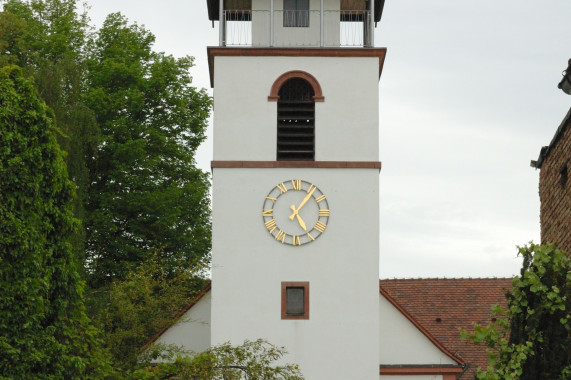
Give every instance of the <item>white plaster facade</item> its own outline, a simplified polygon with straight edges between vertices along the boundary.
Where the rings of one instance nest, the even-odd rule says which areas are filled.
[[[214,167],[213,172],[213,231],[211,344],[215,345],[229,341],[234,344],[261,338],[290,351],[284,361],[297,363],[308,380],[376,379],[379,375],[379,314],[378,277],[379,255],[379,168],[230,168]],[[254,56],[213,55],[214,119],[214,161],[276,161],[277,129],[277,102],[268,100],[273,83],[283,74],[292,71],[303,71],[314,77],[321,88],[325,101],[315,103],[315,161],[357,161],[378,162],[378,104],[379,56],[317,56],[277,54],[268,49],[265,54]],[[298,247],[279,243],[269,234],[263,223],[262,208],[266,196],[278,183],[299,178],[317,186],[326,195],[331,213],[326,230],[315,242]],[[281,282],[309,282],[309,320],[282,320],[281,315]],[[283,28],[274,32],[274,38],[284,44],[288,41],[297,42],[294,28]],[[339,0],[326,0],[327,7],[339,9]],[[311,9],[319,9],[320,0],[311,0]],[[310,21],[310,26],[319,34],[319,24]],[[275,1],[278,11],[283,2]],[[253,31],[259,26],[253,19]]]
[[[182,347],[186,350],[196,353],[202,352],[211,347],[211,291],[201,297],[191,308],[180,317],[178,321],[158,337],[156,341],[158,343]]]
[[[379,210],[378,171],[369,169],[231,169],[214,169],[213,185],[212,345],[228,341],[238,344],[247,339],[263,338],[279,346],[284,346],[291,352],[284,360],[298,363],[307,379],[369,379],[378,377],[378,214]],[[277,183],[298,177],[315,184],[326,194],[331,212],[327,229],[323,235],[313,243],[299,247],[281,244],[270,235],[264,226],[261,214],[263,201],[268,193]],[[308,281],[310,285],[310,320],[281,320],[281,281]]]
[[[379,57],[285,57],[281,56],[231,57],[214,57],[214,160],[276,160],[277,118],[277,102],[267,101],[272,85],[279,76],[289,71],[300,70],[309,73],[315,77],[321,86],[326,101],[315,103],[315,161],[379,161],[378,141]]]
[[[378,168],[220,168],[213,168],[213,208],[212,311],[211,340],[213,345],[228,341],[234,344],[261,338],[279,346],[285,346],[290,353],[284,360],[297,363],[308,380],[376,379],[378,375],[379,340],[378,329],[379,191]],[[347,56],[292,56],[276,55],[269,51],[265,56],[214,56],[214,161],[276,161],[277,102],[268,100],[273,83],[283,74],[292,71],[303,71],[315,77],[322,90],[324,101],[315,103],[315,161],[359,161],[378,162],[378,97],[379,57]],[[318,186],[327,197],[331,213],[326,231],[315,242],[299,247],[279,243],[266,231],[261,213],[267,193],[278,184],[293,179],[301,179]],[[308,320],[281,320],[281,282],[309,282],[310,316]],[[339,9],[339,1],[325,2]],[[311,0],[311,7],[319,6],[319,0]],[[293,35],[283,37],[296,41]]]
[[[379,312],[379,318],[376,322],[379,326],[380,336],[378,341],[379,355],[376,359],[377,363],[412,366],[417,365],[440,365],[447,364],[455,367],[458,363],[441,350],[429,339],[404,315],[385,298],[377,293]],[[158,342],[182,346],[195,352],[203,351],[211,345],[209,340],[211,325],[209,318],[211,303],[211,292],[204,295],[193,307],[186,312],[179,322],[172,326],[159,338]],[[443,380],[443,375],[378,375],[378,364],[376,375],[381,380]],[[284,331],[284,335],[291,334],[303,334],[303,320],[300,325]],[[322,331],[324,341],[319,345],[318,350],[327,350],[327,342],[331,334]],[[305,378],[328,379],[334,379],[342,377],[333,377],[327,378],[320,373],[312,377],[304,371]],[[258,326],[253,323],[248,330],[256,337],[260,337]],[[285,337],[280,344],[290,343],[294,337],[289,338]],[[296,362],[294,357],[289,357],[287,361]],[[275,292],[272,293],[268,298],[276,298]],[[355,318],[355,324],[359,323],[359,319]],[[347,352],[343,351],[343,357],[346,357]],[[337,326],[339,330],[346,326]],[[275,326],[275,321],[268,323]],[[274,309],[280,306],[273,304]],[[345,377],[352,379],[358,377]]]
[[[379,313],[380,317],[379,321],[381,341],[380,342],[380,353],[381,363],[396,365],[417,365],[436,364],[441,365],[445,364],[454,365],[458,363],[439,349],[431,340],[412,324],[412,322],[397,309],[385,298],[380,296]]]

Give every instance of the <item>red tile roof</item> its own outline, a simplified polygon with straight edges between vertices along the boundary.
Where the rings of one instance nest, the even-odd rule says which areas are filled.
[[[506,304],[505,294],[511,287],[511,278],[440,279],[435,278],[427,279],[402,279],[380,280],[381,293],[385,292],[407,313],[408,317],[420,324],[432,337],[452,353],[471,367],[463,378],[472,378],[474,369],[478,367],[486,368],[488,361],[488,357],[485,346],[475,346],[465,341],[461,340],[459,330],[464,329],[471,331],[474,322],[485,324],[490,322],[490,316],[491,306],[498,304],[505,308]]]

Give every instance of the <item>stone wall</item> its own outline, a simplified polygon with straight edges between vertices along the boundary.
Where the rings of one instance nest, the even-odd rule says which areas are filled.
[[[541,235],[542,243],[557,243],[562,250],[571,253],[571,179],[567,178],[571,175],[571,110],[557,131],[553,140],[545,152],[541,165],[539,192],[541,204]]]

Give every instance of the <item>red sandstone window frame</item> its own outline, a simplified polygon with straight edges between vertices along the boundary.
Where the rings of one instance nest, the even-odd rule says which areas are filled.
[[[279,91],[283,84],[288,80],[292,78],[300,78],[306,80],[312,87],[314,91],[314,95],[313,100],[316,102],[324,102],[325,98],[324,98],[320,84],[314,76],[304,71],[298,70],[295,70],[284,73],[274,81],[270,90],[270,94],[268,97],[268,101],[273,102],[277,102],[279,99]]]
[[[281,320],[309,320],[309,282],[281,282]],[[287,288],[304,288],[304,313],[301,315],[290,315],[286,313],[287,293]]]

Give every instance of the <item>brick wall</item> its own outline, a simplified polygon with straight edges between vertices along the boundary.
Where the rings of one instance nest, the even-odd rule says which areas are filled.
[[[565,179],[565,166],[567,177],[571,177],[571,118],[567,117],[555,136],[541,166],[539,186],[539,192],[541,204],[540,214],[542,243],[559,243],[559,248],[571,254],[571,178]]]

